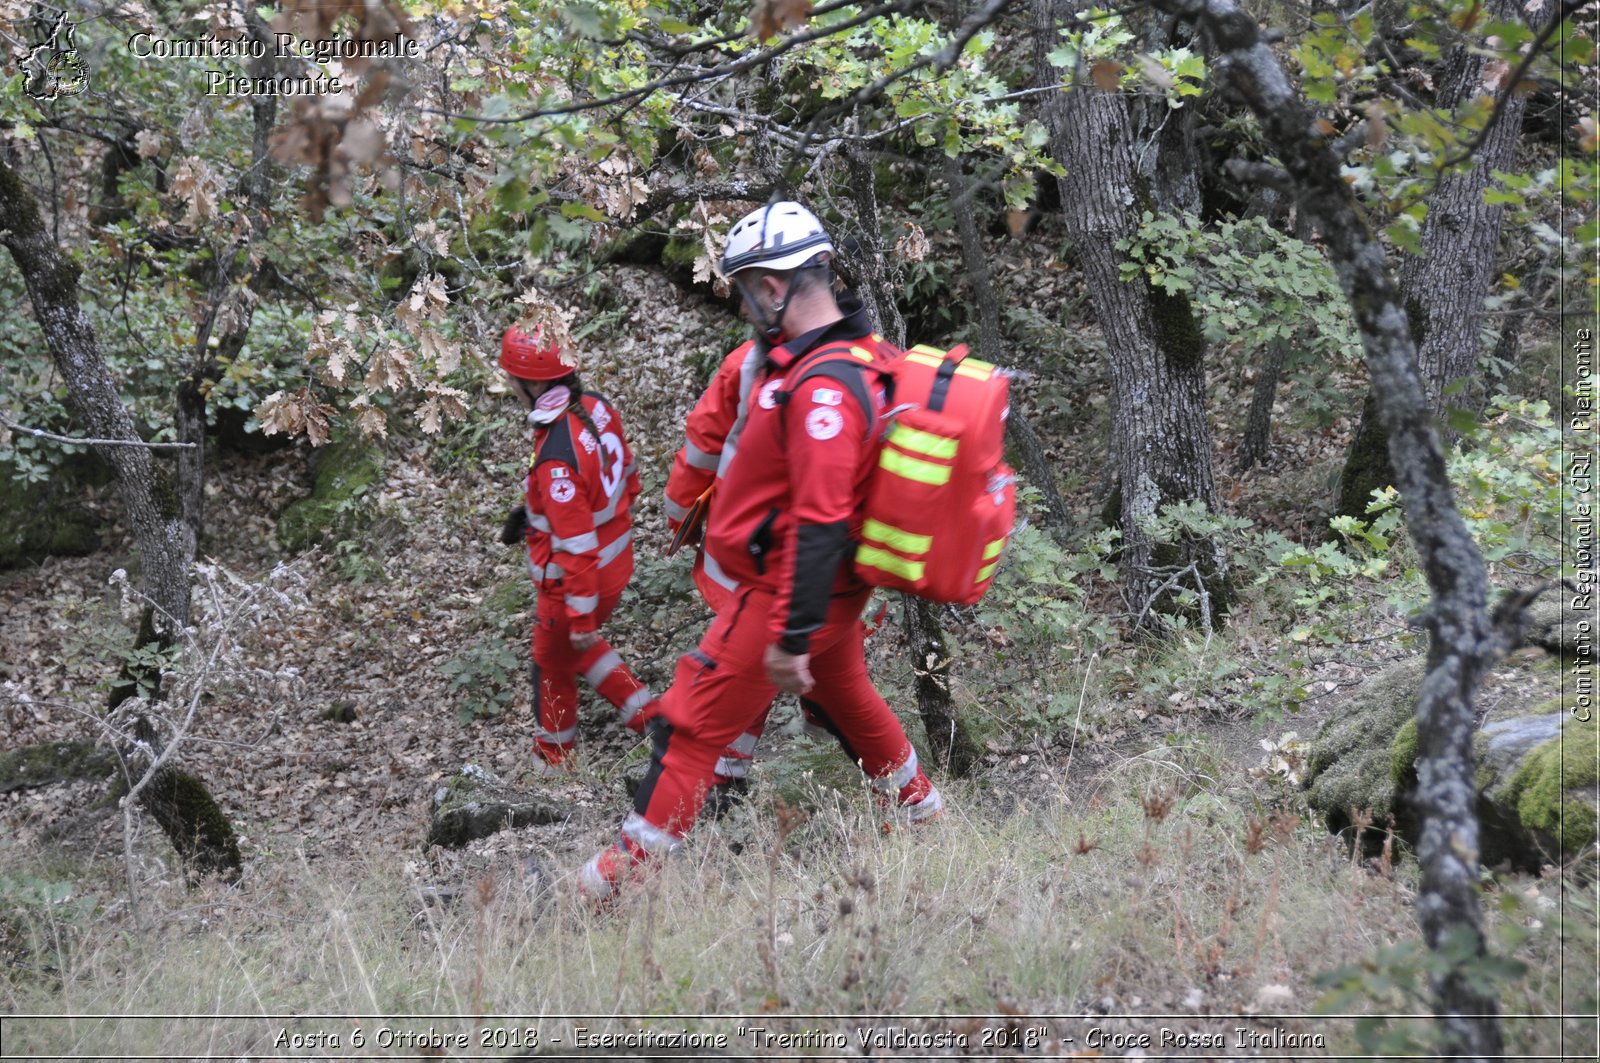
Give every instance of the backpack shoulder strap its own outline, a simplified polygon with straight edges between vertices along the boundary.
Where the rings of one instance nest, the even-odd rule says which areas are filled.
[[[951,381],[961,363],[970,353],[966,343],[961,343],[947,351],[942,351],[923,345],[917,345],[909,350],[913,353],[922,354],[940,359],[935,378],[927,403],[927,408],[935,412],[941,411],[947,399]]]
[[[852,346],[844,344],[830,344],[808,353],[790,369],[792,375],[797,368],[799,373],[787,381],[785,388],[775,394],[773,399],[780,405],[786,405],[791,395],[805,382],[815,377],[824,376],[843,385],[859,405],[866,419],[869,439],[876,421],[876,414],[866,380],[867,373],[872,373],[891,381],[892,377],[886,370],[872,362],[870,355],[858,355]]]

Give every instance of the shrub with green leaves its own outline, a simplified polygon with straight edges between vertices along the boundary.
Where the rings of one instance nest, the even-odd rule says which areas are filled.
[[[1194,215],[1146,212],[1134,237],[1117,245],[1128,257],[1120,268],[1126,280],[1143,274],[1152,286],[1188,298],[1209,345],[1247,355],[1275,343],[1287,344],[1284,372],[1292,382],[1298,406],[1324,424],[1347,407],[1349,398],[1328,366],[1354,366],[1361,355],[1354,324],[1332,269],[1318,249],[1276,228],[1265,218],[1230,219],[1210,226]]]
[[[478,719],[492,719],[500,716],[515,703],[516,693],[525,657],[511,643],[499,638],[491,638],[472,643],[461,653],[440,667],[440,671],[448,678],[450,691],[456,697],[458,722],[465,726]]]

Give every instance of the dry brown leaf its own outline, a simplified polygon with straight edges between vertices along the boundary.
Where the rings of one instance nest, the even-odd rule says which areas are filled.
[[[757,0],[751,9],[750,20],[752,34],[756,39],[764,41],[776,36],[781,32],[804,24],[810,15],[813,7],[811,0]]]
[[[217,212],[217,198],[222,190],[222,180],[204,160],[190,156],[181,161],[173,174],[170,186],[173,193],[184,199],[186,206],[185,220],[191,224],[213,217]]]
[[[354,400],[351,405],[355,426],[364,438],[387,437],[387,416],[383,410],[373,405],[368,396],[363,395]]]
[[[1121,64],[1109,59],[1103,59],[1094,63],[1090,68],[1090,76],[1096,87],[1103,91],[1110,92],[1115,91],[1119,86],[1121,76],[1125,68]]]
[[[364,382],[367,388],[374,391],[383,390],[400,391],[409,378],[415,377],[410,355],[398,347],[380,347],[372,356]]]

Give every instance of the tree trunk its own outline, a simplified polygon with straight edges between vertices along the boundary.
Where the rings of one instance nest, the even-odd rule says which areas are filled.
[[[1006,361],[1001,329],[998,298],[994,290],[973,209],[973,187],[964,174],[957,159],[947,157],[945,167],[969,286],[979,311],[978,354],[990,363],[1001,364]],[[1061,495],[1045,446],[1021,407],[1013,401],[1007,420],[1007,432],[1019,455],[1028,481],[1038,487],[1043,495],[1047,516],[1047,528],[1059,545],[1066,549],[1070,527],[1067,505]]]
[[[1200,161],[1194,140],[1197,109],[1194,101],[1174,109],[1160,95],[1141,95],[1135,105],[1134,114],[1139,126],[1134,137],[1143,147],[1137,154],[1137,165],[1159,212],[1199,214],[1201,209],[1199,175]],[[1155,52],[1179,45],[1193,45],[1192,32],[1188,27],[1151,19],[1144,32],[1145,49]]]
[[[254,239],[264,232],[271,203],[271,169],[270,140],[277,113],[276,98],[269,95],[251,96],[253,123],[251,167],[241,176],[239,191],[246,206],[249,226],[242,238],[232,242],[212,260],[208,310],[196,336],[190,370],[177,389],[175,422],[177,439],[191,446],[178,452],[176,481],[180,510],[197,544],[204,535],[208,392],[220,365],[235,359],[247,341],[259,288],[265,277],[264,271],[250,268]],[[271,78],[276,65],[269,28],[253,11],[248,16],[249,36],[266,51],[249,64],[252,78]],[[237,259],[250,276],[248,285],[240,284],[234,273]],[[220,316],[224,327],[216,331]]]
[[[1526,97],[1513,92],[1470,163],[1441,176],[1429,197],[1421,234],[1421,252],[1402,256],[1398,277],[1401,299],[1413,331],[1422,383],[1433,414],[1441,418],[1450,408],[1477,414],[1487,396],[1476,385],[1484,300],[1495,274],[1503,207],[1485,202],[1495,171],[1509,169],[1526,108]],[[1383,425],[1366,403],[1341,477],[1337,513],[1362,517],[1372,492],[1394,482],[1390,465],[1382,457],[1386,445]],[[1439,79],[1438,106],[1453,113],[1487,92],[1484,84],[1492,59],[1463,45],[1449,54]],[[1490,19],[1517,20],[1520,5],[1510,0],[1488,0]]]
[[[10,252],[27,287],[33,312],[67,390],[69,402],[92,436],[129,444],[105,447],[105,456],[115,471],[120,496],[134,532],[140,560],[140,588],[147,601],[135,650],[171,647],[180,637],[190,618],[189,566],[196,552],[194,534],[183,518],[170,477],[158,466],[136,432],[78,297],[79,268],[60,252],[47,229],[37,203],[7,158],[0,157],[0,241]],[[204,853],[200,866],[238,868],[240,859],[227,822],[197,779],[176,782],[158,777],[139,794],[181,854]],[[130,663],[113,694],[113,705],[137,690],[142,682],[149,689],[159,680]],[[178,808],[207,814],[203,820],[175,824],[161,795],[184,795]],[[197,788],[204,800],[191,800]]]
[[[949,686],[950,657],[934,605],[924,600],[902,594],[904,621],[919,710],[929,741],[933,762],[946,766],[953,775],[965,775],[978,761],[978,750],[966,725],[954,708]],[[898,348],[905,345],[905,325],[894,299],[901,281],[883,254],[882,229],[877,203],[874,170],[869,156],[857,153],[849,156],[848,165],[861,242],[862,295],[881,333]]]
[[[1272,412],[1287,351],[1287,341],[1279,338],[1272,341],[1264,348],[1254,384],[1252,398],[1238,456],[1237,471],[1244,472],[1266,459],[1270,446]]]
[[[1179,17],[1199,17],[1216,57],[1213,70],[1247,102],[1297,188],[1300,203],[1311,214],[1354,313],[1407,522],[1434,597],[1424,622],[1430,635],[1426,674],[1418,702],[1418,806],[1424,822],[1419,850],[1423,878],[1416,908],[1428,947],[1446,956],[1463,937],[1473,955],[1485,954],[1477,891],[1480,849],[1472,750],[1474,693],[1483,674],[1509,641],[1488,617],[1486,568],[1451,497],[1442,446],[1416,364],[1416,350],[1400,290],[1386,271],[1383,247],[1361,218],[1334,154],[1252,19],[1231,0],[1156,0],[1157,8]],[[1429,986],[1443,1038],[1442,1054],[1470,1061],[1501,1058],[1502,1042],[1496,995],[1468,976],[1466,963],[1449,959]]]
[[[924,599],[903,594],[903,615],[915,679],[914,683],[920,715],[928,738],[931,761],[956,777],[967,775],[979,761],[979,750],[964,722],[956,712],[950,693],[950,652],[939,622],[936,605]]]
[[[1126,256],[1116,245],[1134,237],[1143,212],[1157,209],[1150,185],[1136,167],[1134,125],[1124,96],[1080,87],[1047,95],[1041,112],[1051,136],[1051,154],[1067,171],[1060,185],[1068,233],[1090,292],[1095,316],[1107,340],[1112,379],[1120,486],[1121,578],[1134,616],[1151,617],[1174,588],[1173,575],[1189,569],[1220,608],[1228,603],[1228,565],[1216,542],[1195,538],[1168,545],[1156,544],[1147,523],[1175,502],[1199,502],[1212,511],[1218,510],[1211,439],[1205,411],[1204,340],[1186,297],[1155,288],[1142,276],[1125,281],[1119,269]],[[1062,15],[1085,6],[1075,1],[1034,0],[1035,35],[1041,79],[1054,76],[1042,54],[1055,39]]]

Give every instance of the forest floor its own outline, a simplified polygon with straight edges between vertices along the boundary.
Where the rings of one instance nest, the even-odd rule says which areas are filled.
[[[294,693],[217,691],[207,697],[182,759],[209,784],[242,835],[247,854],[301,849],[312,857],[360,850],[376,840],[421,851],[434,790],[467,763],[478,763],[516,784],[561,791],[575,809],[570,825],[541,829],[539,844],[573,857],[606,836],[628,801],[617,765],[644,759],[643,742],[617,726],[592,692],[583,691],[583,770],[570,783],[535,782],[530,770],[531,719],[525,673],[482,666],[481,680],[507,679],[511,710],[463,725],[457,714],[463,699],[442,668],[468,651],[494,642],[524,656],[532,602],[518,552],[497,543],[498,523],[517,497],[516,461],[525,445],[512,417],[481,441],[482,453],[445,454],[417,444],[391,457],[382,486],[368,497],[383,515],[355,541],[290,560],[305,590],[301,607],[260,624],[248,617],[240,641],[252,666],[294,676]],[[106,546],[87,558],[48,558],[40,567],[0,575],[0,591],[12,606],[0,613],[7,746],[70,740],[90,732],[85,722],[110,680],[126,628],[112,572],[132,566],[131,540],[112,519],[116,502],[108,490],[93,501],[108,518]],[[1097,727],[1021,739],[1002,721],[979,773],[987,799],[1010,803],[1046,792],[1093,794],[1120,765],[1176,738],[1209,745],[1216,760],[1273,801],[1273,782],[1249,775],[1264,761],[1262,721],[1222,705],[1186,705],[1176,689],[1170,707],[1086,705]],[[716,343],[712,314],[677,311],[675,327],[660,328],[675,293],[666,282],[642,271],[626,271],[621,282],[657,313],[592,379],[623,408],[646,487],[635,510],[641,571],[668,538],[658,499],[694,390],[681,359],[659,353]],[[279,511],[310,488],[306,451],[294,449],[261,456],[218,452],[206,491],[211,530],[201,556],[245,580],[262,580],[283,561],[272,533]],[[1330,430],[1281,448],[1273,462],[1242,477],[1221,476],[1224,496],[1312,540],[1318,502],[1291,511],[1258,500],[1291,493],[1334,466],[1347,437]],[[0,814],[20,842],[88,831],[111,857],[121,855],[121,819],[111,810],[85,817],[86,795],[63,787],[0,797]],[[709,614],[680,602],[670,632],[653,623],[627,625],[626,603],[607,635],[642,678],[658,692]],[[1077,471],[1094,467],[1094,431],[1058,432],[1083,411],[1036,412],[1068,477],[1074,513],[1094,514],[1103,484]],[[1308,736],[1341,695],[1386,661],[1381,651],[1364,661],[1330,653],[1307,681],[1314,693],[1295,716],[1272,727]],[[892,610],[869,646],[876,673],[905,674],[899,624]],[[781,757],[799,730],[792,699],[781,699],[759,759]],[[450,876],[464,854],[436,853],[430,874]],[[476,849],[482,858],[515,844],[498,840]],[[1219,439],[1243,426],[1221,413]],[[983,662],[955,661],[959,695],[962,672]],[[691,596],[680,571],[673,589]]]
[[[219,682],[203,699],[180,760],[207,783],[240,834],[246,871],[238,889],[262,898],[252,918],[284,925],[321,915],[276,899],[282,889],[328,888],[377,861],[402,893],[492,894],[530,856],[562,878],[611,838],[628,804],[626,776],[644,763],[648,751],[584,690],[578,771],[558,782],[533,775],[525,655],[532,605],[520,556],[497,542],[501,518],[516,499],[524,439],[505,397],[486,397],[475,413],[481,427],[428,443],[391,439],[384,482],[368,496],[378,519],[353,538],[298,558],[282,558],[272,533],[278,513],[310,487],[303,448],[259,456],[218,453],[207,490],[210,534],[201,556],[244,582],[300,589],[280,604],[238,610],[238,586],[224,597],[244,664],[265,674]],[[1154,792],[1209,796],[1240,815],[1274,816],[1288,834],[1299,799],[1262,744],[1292,730],[1307,739],[1363,679],[1416,651],[1400,645],[1404,618],[1376,615],[1370,640],[1314,655],[1298,681],[1310,692],[1297,714],[1274,719],[1216,693],[1217,684],[1186,685],[1184,664],[1160,663],[1174,678],[1155,695],[1137,681],[1145,660],[1134,653],[1114,662],[1083,653],[1064,693],[1075,706],[1049,726],[996,716],[981,657],[954,660],[956,702],[976,719],[987,752],[971,778],[949,781],[934,767],[959,831],[1025,835],[1042,815],[1062,860],[1094,847],[1097,823],[1109,852],[1116,818]],[[729,343],[721,310],[690,308],[667,282],[641,270],[618,269],[612,278],[622,304],[647,308],[617,325],[589,380],[622,408],[645,485],[636,513],[639,577],[606,634],[643,680],[659,692],[706,619],[692,598],[685,560],[658,557],[668,538],[658,499],[697,379]],[[100,552],[0,575],[0,702],[8,748],[88,736],[130,629],[113,572],[134,562],[109,492],[93,500],[109,520]],[[187,894],[173,853],[152,823],[138,819],[130,868],[121,813],[86,783],[0,794],[0,875],[71,859],[80,888],[116,919],[130,918],[126,877],[141,883],[136,917],[202,934],[224,902],[220,884]],[[1269,465],[1235,476],[1227,462],[1247,406],[1248,368],[1220,369],[1213,418],[1222,457],[1220,492],[1234,510],[1306,542],[1317,542],[1349,424],[1283,434]],[[831,801],[850,803],[850,765],[799,736],[792,706],[781,701],[757,758],[750,809],[708,829],[700,875],[741,848],[771,849],[773,817],[798,801],[822,821]],[[435,791],[469,763],[566,802],[571,815],[562,823],[502,832],[453,851],[425,845]],[[1030,976],[995,974],[985,1008],[1051,1004],[1112,1010],[1101,999],[1180,1009],[1197,999],[1185,978],[1151,975],[1161,957],[1124,957],[1074,983],[1070,1001]],[[1069,387],[1064,395],[1023,385],[1026,406],[1046,436],[1080,522],[1098,510],[1106,412]],[[1344,900],[1367,911],[1380,941],[1409,933],[1408,890],[1387,865],[1360,872]],[[923,749],[899,627],[893,611],[868,646],[873,673]],[[1318,963],[1314,933],[1303,954],[1238,987],[1210,986],[1223,1011],[1238,1012],[1279,982],[1304,1007]],[[1269,617],[1241,616],[1219,639],[1239,676],[1270,672],[1284,631]],[[1305,860],[1325,869],[1349,862],[1334,842],[1302,823]],[[1198,906],[1225,910],[1221,940],[1241,886],[1223,876]],[[950,614],[966,645],[986,645],[970,614]],[[708,988],[701,997],[638,997],[643,1012],[689,998],[729,1004]],[[1126,859],[1147,871],[1147,853],[1130,827]],[[360,994],[346,987],[333,1010],[361,1007]],[[461,719],[498,697],[507,711]],[[466,682],[453,686],[447,666],[467,661]],[[1081,374],[1100,357],[1086,337]],[[1382,911],[1359,880],[1382,886]],[[861,977],[847,957],[839,986]],[[1256,890],[1276,904],[1277,878]],[[1121,605],[1105,590],[1098,605],[1113,613]],[[564,997],[535,997],[556,1014]]]

